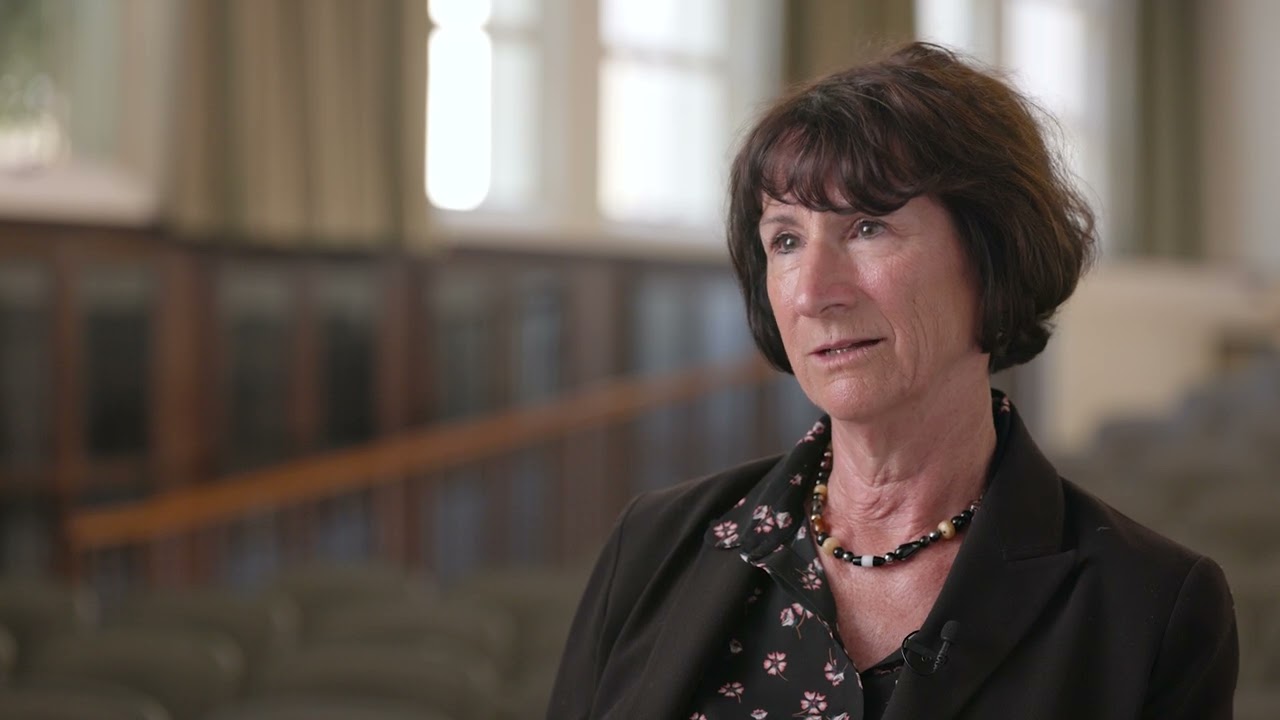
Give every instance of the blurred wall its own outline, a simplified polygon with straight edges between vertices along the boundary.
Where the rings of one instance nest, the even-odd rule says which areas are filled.
[[[1276,79],[1280,63],[1280,4],[1271,0],[1204,0],[1200,3],[1202,112],[1203,153],[1202,200],[1204,208],[1203,236],[1211,259],[1242,264],[1274,274],[1280,271],[1280,131],[1280,80]]]

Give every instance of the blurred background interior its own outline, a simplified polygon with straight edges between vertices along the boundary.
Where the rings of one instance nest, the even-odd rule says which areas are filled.
[[[912,37],[942,42],[1001,69],[1059,118],[1058,142],[1102,216],[1102,258],[1064,310],[1044,356],[998,378],[1067,477],[1224,565],[1235,593],[1242,640],[1241,717],[1280,717],[1280,131],[1280,2],[1252,0],[0,0],[0,672],[0,716],[167,720],[301,718],[504,718],[539,716],[573,606],[602,539],[630,495],[785,448],[817,415],[791,382],[756,361],[721,235],[725,171],[737,135],[760,106],[791,85]]]

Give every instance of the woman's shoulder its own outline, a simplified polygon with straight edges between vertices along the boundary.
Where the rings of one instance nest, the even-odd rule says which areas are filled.
[[[686,481],[661,489],[644,492],[635,497],[625,511],[620,523],[629,535],[637,533],[650,534],[669,539],[688,537],[701,538],[711,520],[728,511],[754,487],[778,464],[780,457],[776,455],[750,461],[716,473]]]
[[[1209,569],[1214,576],[1221,577],[1221,571],[1213,560],[1129,516],[1095,495],[1068,480],[1063,479],[1066,541],[1068,545],[1074,547],[1095,566],[1137,582],[1150,583],[1159,579],[1179,585],[1197,566]]]

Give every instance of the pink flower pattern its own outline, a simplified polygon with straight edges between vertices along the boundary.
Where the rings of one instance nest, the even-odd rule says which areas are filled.
[[[768,654],[763,662],[763,669],[770,675],[786,678],[781,674],[785,671],[787,664],[786,659],[786,653],[780,652],[772,652]]]
[[[713,531],[718,540],[717,546],[722,547],[731,547],[736,544],[739,538],[737,530],[738,526],[736,522],[730,521],[726,521],[716,525],[713,529]]]
[[[818,420],[804,436],[800,442],[801,443],[811,443],[826,433],[826,425],[822,420]]]
[[[823,587],[823,572],[820,561],[816,558],[810,564],[801,570],[797,571],[800,577],[801,586],[806,590],[811,591],[816,591]]]
[[[820,716],[826,709],[828,705],[825,695],[812,691],[805,691],[800,703],[801,714],[811,716]]]
[[[833,654],[829,650],[828,661],[824,664],[823,669],[825,678],[831,683],[833,687],[837,687],[844,682],[845,676],[845,669],[840,668]]]
[[[814,425],[781,462],[783,470],[747,493],[735,507],[712,522],[707,542],[717,548],[734,548],[743,561],[764,571],[745,596],[730,635],[711,662],[692,699],[690,720],[763,720],[783,718],[806,720],[845,720],[874,711],[866,705],[871,697],[888,697],[904,666],[894,655],[860,672],[844,651],[838,637],[834,602],[806,520],[810,472],[830,437],[825,418]],[[994,395],[992,406],[999,444],[1003,442],[1015,410],[1003,395]],[[875,690],[873,695],[864,691],[864,683]]]

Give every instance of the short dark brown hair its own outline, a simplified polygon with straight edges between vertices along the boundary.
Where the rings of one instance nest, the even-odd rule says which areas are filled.
[[[757,230],[765,196],[823,211],[854,209],[876,215],[890,214],[916,196],[932,196],[946,208],[965,248],[979,284],[979,341],[993,373],[1028,361],[1043,350],[1051,333],[1050,321],[1057,308],[1071,295],[1093,255],[1096,238],[1094,214],[1045,138],[1053,121],[1005,81],[944,48],[926,43],[911,43],[877,60],[813,81],[773,104],[749,131],[731,166],[727,230],[730,255],[744,295],[752,336],[767,359],[780,370],[791,371],[766,290],[766,256]]]

